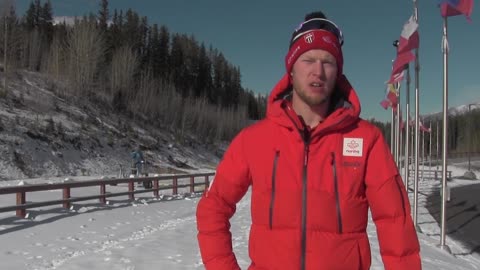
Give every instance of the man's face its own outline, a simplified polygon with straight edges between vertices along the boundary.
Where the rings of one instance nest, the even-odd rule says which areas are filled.
[[[320,49],[316,49],[314,50],[310,50],[302,54],[293,65],[291,77],[294,91],[293,96],[301,101],[311,107],[325,104],[329,99],[334,89],[337,77],[337,65],[335,57],[328,52]]]

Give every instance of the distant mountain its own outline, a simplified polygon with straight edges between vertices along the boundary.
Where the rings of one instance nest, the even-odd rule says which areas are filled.
[[[65,23],[66,25],[70,25],[70,26],[74,25],[76,19],[80,20],[83,17],[75,16],[55,16],[53,19],[53,24],[56,25]],[[112,21],[110,20],[106,23],[109,25],[113,24],[112,23]]]
[[[75,21],[76,18],[80,19],[80,18],[72,16],[55,16],[53,19],[53,24],[56,25],[65,23],[67,25],[73,25]]]
[[[448,115],[453,115],[451,116],[457,115],[461,115],[466,113],[470,110],[480,109],[480,100],[467,104],[461,105],[454,107],[450,107],[448,110]],[[443,118],[443,111],[439,111],[441,112],[437,112],[428,114],[423,114],[422,117],[423,118],[427,120],[430,119],[439,119]]]

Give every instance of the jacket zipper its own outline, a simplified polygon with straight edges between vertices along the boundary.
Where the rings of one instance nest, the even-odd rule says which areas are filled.
[[[338,233],[341,234],[343,233],[343,229],[341,212],[338,185],[337,171],[336,167],[335,154],[334,152],[331,152],[332,160],[333,178],[334,184],[334,188],[336,204],[337,221],[338,227]]]
[[[306,235],[307,213],[307,174],[308,156],[310,140],[308,131],[305,131],[303,138],[304,140],[304,161],[303,168],[302,191],[302,208],[301,241],[301,270],[306,270]]]
[[[307,208],[307,172],[308,158],[309,146],[311,138],[309,131],[304,126],[303,129],[299,127],[289,113],[286,113],[299,132],[303,140],[304,144],[304,160],[302,176],[302,200],[301,233],[301,247],[300,270],[306,270],[306,240]]]
[[[274,162],[273,162],[272,181],[271,185],[272,183],[271,199],[269,213],[269,226],[270,230],[272,230],[273,222],[273,211],[275,198],[276,176],[276,172],[278,159],[279,155],[279,151],[277,150],[275,153]]]

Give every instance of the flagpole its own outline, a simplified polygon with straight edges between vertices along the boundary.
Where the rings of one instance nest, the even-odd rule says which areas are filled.
[[[437,122],[436,129],[437,132],[436,137],[437,135],[436,142],[436,157],[437,171],[438,169],[440,159],[439,144],[439,121],[437,118]]]
[[[392,105],[391,116],[391,129],[390,140],[391,152],[395,159],[395,135],[394,130],[395,115],[394,110]],[[393,71],[393,66],[394,60],[392,60],[392,69]],[[396,163],[396,160],[395,161]]]
[[[448,111],[448,45],[447,18],[445,15],[443,26],[443,62],[444,67],[443,90],[443,135],[442,146],[443,150],[442,157],[442,185],[441,224],[441,231],[440,248],[445,251],[451,254],[451,250],[446,244],[446,215],[447,183],[447,145]]]
[[[415,162],[414,185],[414,199],[413,214],[413,218],[414,224],[417,230],[420,231],[417,221],[418,211],[418,181],[419,159],[419,67],[420,69],[419,62],[419,48],[416,48],[415,51],[415,116],[416,114],[415,121]],[[414,19],[418,25],[418,11],[417,0],[414,0]]]
[[[394,137],[394,123],[395,117],[393,108],[392,106],[391,115],[391,128],[390,141],[391,151],[392,155],[396,154],[394,152],[395,147],[394,142],[395,142]]]
[[[396,83],[397,95],[397,101],[398,99],[397,105],[396,120],[395,147],[396,147],[395,152],[397,167],[398,168],[400,164],[400,144],[399,146],[400,140],[400,113],[401,115],[400,106],[400,83],[398,82]]]
[[[409,128],[410,122],[410,88],[410,71],[409,64],[407,64],[406,70],[407,74],[406,81],[406,117],[405,124],[406,122],[405,132],[406,136],[405,137],[405,150],[404,157],[405,155],[404,168],[404,173],[405,177],[404,181],[407,195],[409,191],[408,186],[409,188],[409,158],[410,152],[409,154],[410,136],[410,126]]]
[[[422,180],[424,179],[425,161],[425,131],[423,130],[422,129],[421,134],[422,147],[421,152],[422,168],[422,172],[421,176]],[[423,126],[423,123],[422,124]]]
[[[399,107],[399,137],[398,158],[398,169],[400,173],[401,171],[401,162],[402,154],[403,146],[402,148],[403,142],[403,136],[402,119],[402,113]],[[400,103],[398,106],[401,107]]]
[[[399,155],[399,143],[400,123],[400,82],[395,82],[397,83],[393,83],[393,88],[396,90],[397,98],[396,110],[395,121],[394,150],[393,153],[395,162],[397,166],[398,169],[399,167],[400,162]],[[395,48],[396,53],[398,49],[398,42],[394,40],[393,45]],[[392,69],[394,68],[392,62]],[[393,112],[393,108],[392,106],[392,110]]]
[[[432,163],[432,125],[430,120],[429,127],[430,131],[429,138],[429,167],[431,168],[429,168],[431,171]]]

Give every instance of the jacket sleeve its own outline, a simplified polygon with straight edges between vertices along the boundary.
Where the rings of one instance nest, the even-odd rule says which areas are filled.
[[[366,195],[371,211],[373,220],[376,226],[381,256],[386,270],[398,270],[405,269],[414,270],[421,269],[420,248],[416,231],[411,216],[409,200],[401,177],[391,154],[390,149],[380,131],[376,128],[376,135],[367,160],[366,175]]]
[[[230,219],[236,211],[236,205],[246,193],[251,182],[249,171],[243,152],[243,130],[231,143],[217,169],[215,177],[208,190],[203,195],[198,204],[196,215],[197,219],[198,239],[202,260],[207,270],[235,270],[240,269],[232,249],[232,238],[230,230]]]

